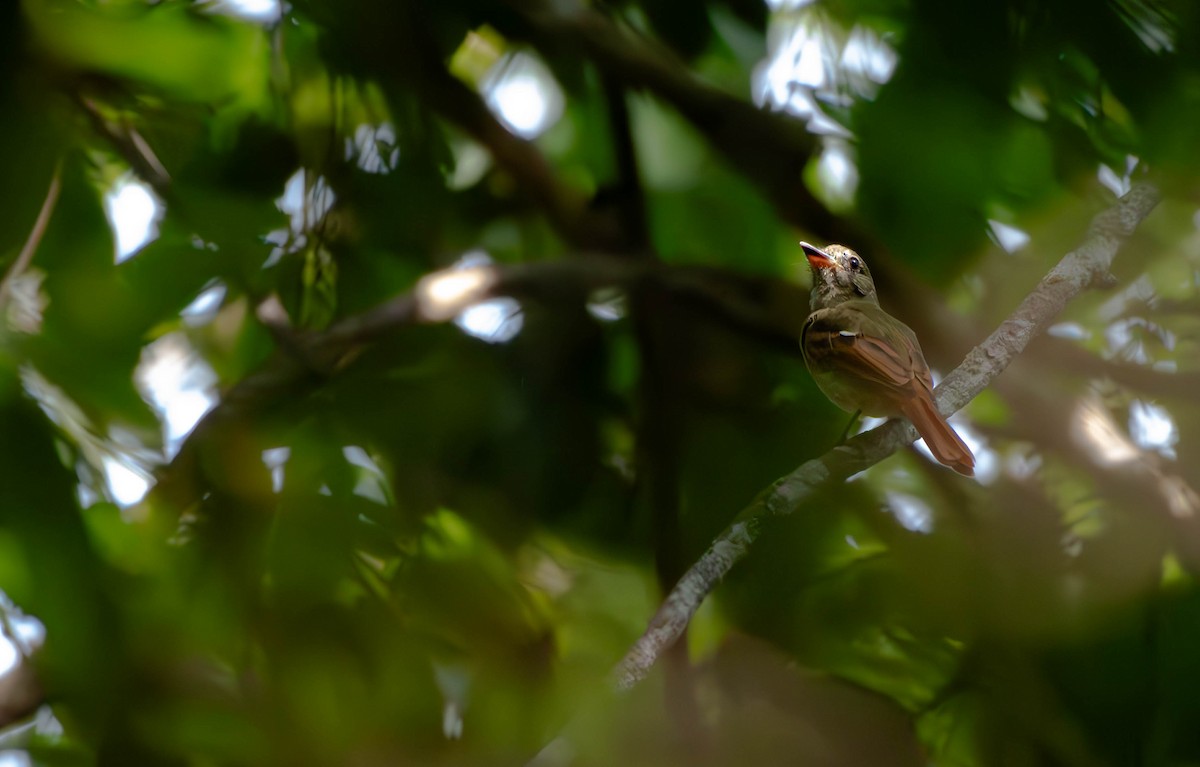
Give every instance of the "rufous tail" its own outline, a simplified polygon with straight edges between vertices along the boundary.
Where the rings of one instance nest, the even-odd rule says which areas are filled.
[[[975,459],[971,451],[937,409],[930,395],[922,393],[911,398],[902,408],[903,414],[911,421],[925,441],[935,458],[944,465],[965,476],[974,476]]]

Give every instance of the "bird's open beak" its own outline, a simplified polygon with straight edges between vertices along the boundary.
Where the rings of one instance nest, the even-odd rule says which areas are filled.
[[[823,250],[805,242],[799,242],[811,266],[815,268],[835,268],[836,262],[827,254]]]

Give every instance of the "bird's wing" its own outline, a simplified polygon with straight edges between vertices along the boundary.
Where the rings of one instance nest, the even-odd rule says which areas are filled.
[[[900,322],[889,317],[876,307],[850,306],[859,302],[848,302],[835,307],[819,310],[811,315],[805,326],[803,338],[803,350],[810,366],[817,370],[836,371],[894,388],[909,388],[915,379],[922,382],[929,376],[928,368],[910,330]]]

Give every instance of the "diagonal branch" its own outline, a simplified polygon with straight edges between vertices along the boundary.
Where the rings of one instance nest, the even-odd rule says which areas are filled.
[[[33,226],[19,254],[0,279],[0,310],[4,307],[9,300],[14,281],[28,268],[47,229],[61,190],[61,178],[62,172],[61,163],[55,168],[43,203]]]
[[[97,134],[104,137],[141,180],[150,185],[162,200],[172,200],[170,175],[150,145],[133,125],[113,120],[106,116],[104,108],[98,100],[80,90],[73,94],[76,102],[87,116]]]
[[[767,518],[791,514],[820,487],[844,479],[871,466],[918,438],[915,430],[906,420],[892,420],[873,430],[857,436],[820,457],[806,462],[762,492],[720,535],[678,583],[651,620],[649,626],[614,670],[614,685],[625,690],[642,681],[661,654],[681,636],[701,602],[730,569],[747,555]],[[1082,245],[1066,255],[993,333],[967,355],[963,362],[945,378],[934,393],[943,414],[956,412],[986,388],[1060,312],[1067,302],[1089,287],[1106,279],[1118,248],[1160,199],[1156,187],[1139,183],[1115,205],[1096,216]]]

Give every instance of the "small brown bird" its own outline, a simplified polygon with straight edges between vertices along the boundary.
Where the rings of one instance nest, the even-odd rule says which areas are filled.
[[[841,409],[878,417],[908,417],[939,462],[964,475],[974,476],[974,458],[970,450],[939,412],[933,398],[931,374],[913,330],[881,309],[866,262],[854,251],[835,243],[823,249],[801,242],[813,274],[810,313],[802,331],[801,346],[806,365],[822,392]]]

